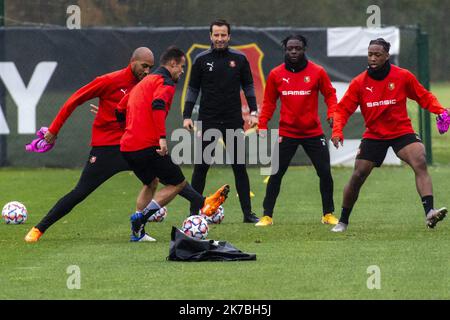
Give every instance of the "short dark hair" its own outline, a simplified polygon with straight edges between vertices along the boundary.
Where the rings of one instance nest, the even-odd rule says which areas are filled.
[[[303,43],[304,47],[307,47],[307,39],[302,35],[298,34],[294,35],[292,34],[283,39],[281,43],[284,49],[286,49],[287,43],[288,41],[293,39],[301,41]]]
[[[229,36],[231,33],[231,28],[229,23],[224,19],[216,19],[215,21],[211,22],[210,27],[210,33],[212,33],[212,30],[214,25],[219,26],[227,26]]]
[[[174,59],[178,63],[181,61],[182,57],[185,57],[185,53],[180,49],[175,46],[170,46],[163,52],[160,58],[160,64],[163,65],[167,64],[170,61]]]
[[[369,46],[374,44],[377,45],[381,45],[388,54],[391,46],[392,45],[383,38],[378,38],[374,40],[372,40],[370,41]]]

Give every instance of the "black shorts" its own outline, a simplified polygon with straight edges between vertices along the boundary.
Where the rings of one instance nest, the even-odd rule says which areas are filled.
[[[130,152],[122,152],[123,156],[135,174],[144,184],[148,185],[157,177],[166,184],[173,185],[177,185],[183,182],[185,178],[179,166],[173,163],[171,158],[169,155],[161,156],[155,151],[160,147],[151,147],[142,150]]]
[[[389,147],[392,147],[396,154],[404,147],[412,143],[418,142],[423,143],[417,134],[412,133],[410,134],[406,134],[396,138],[387,140],[366,139],[362,139],[356,158],[362,160],[367,160],[375,163],[376,167],[380,167],[384,160],[386,156]]]

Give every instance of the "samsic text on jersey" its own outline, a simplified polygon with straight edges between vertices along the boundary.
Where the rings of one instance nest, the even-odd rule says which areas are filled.
[[[370,77],[366,71],[360,74],[352,80],[348,89],[339,103],[334,117],[333,136],[340,137],[343,141],[343,134],[342,130],[349,118],[355,111],[359,105],[364,118],[366,127],[363,138],[384,140],[396,138],[409,133],[415,133],[407,112],[407,98],[417,101],[421,107],[437,114],[444,112],[444,108],[439,103],[435,97],[421,85],[414,75],[410,71],[391,64],[391,70],[385,79],[381,80],[376,80]]]

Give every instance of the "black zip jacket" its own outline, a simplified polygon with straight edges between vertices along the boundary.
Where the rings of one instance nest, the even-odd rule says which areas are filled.
[[[257,111],[257,107],[252,75],[249,63],[244,54],[236,50],[228,48],[224,50],[210,49],[200,53],[195,58],[193,64],[184,108],[183,117],[185,120],[191,118],[193,109],[199,94],[201,92],[199,115],[198,120],[211,124],[238,124],[242,125],[243,121],[242,117],[240,91],[242,87],[250,109],[250,112]]]

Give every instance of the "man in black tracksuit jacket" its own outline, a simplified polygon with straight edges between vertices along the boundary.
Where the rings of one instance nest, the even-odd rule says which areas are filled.
[[[249,123],[252,127],[257,124],[257,107],[252,75],[249,63],[244,54],[238,51],[228,48],[230,37],[230,25],[224,20],[215,20],[210,26],[211,49],[205,51],[197,55],[193,64],[183,114],[184,121],[183,126],[189,130],[193,130],[192,112],[199,94],[201,90],[199,115],[198,120],[202,122],[202,132],[213,128],[221,131],[223,140],[227,145],[226,129],[243,130],[244,121],[242,117],[240,91],[242,87],[250,109],[250,119]],[[232,167],[235,178],[235,182],[241,206],[244,216],[243,222],[254,223],[259,221],[251,209],[250,192],[250,185],[245,163],[238,162],[236,158],[245,154],[245,148],[238,149],[238,139],[244,139],[243,133],[234,138],[234,155]],[[200,193],[204,191],[206,176],[210,165],[203,158],[201,164],[195,164],[191,183],[192,187]],[[218,141],[202,141],[202,152],[210,144]]]

